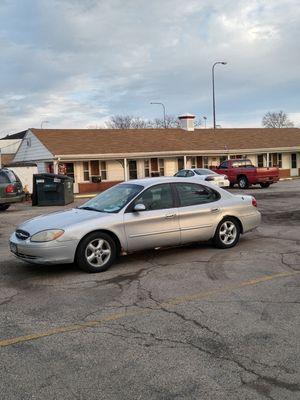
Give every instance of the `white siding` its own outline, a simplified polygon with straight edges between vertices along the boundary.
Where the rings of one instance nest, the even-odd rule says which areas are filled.
[[[53,160],[53,155],[39,140],[29,129],[26,134],[20,146],[15,155],[13,162],[26,162],[40,160]]]
[[[0,144],[1,154],[12,154],[16,153],[21,142],[21,139],[2,139],[1,141],[0,139]]]
[[[120,181],[124,180],[124,171],[123,167],[120,162],[116,161],[108,161],[106,162],[107,168],[107,180],[110,181]]]
[[[22,184],[24,188],[26,184],[27,185],[30,193],[32,193],[33,179],[33,174],[35,174],[39,171],[38,170],[36,166],[18,166],[14,167],[10,167],[10,169],[14,171],[20,179],[22,183]]]
[[[173,176],[177,171],[178,170],[177,165],[177,158],[166,158],[164,161],[164,170],[165,176]]]
[[[291,157],[290,153],[282,153],[282,169],[290,169],[291,167]]]

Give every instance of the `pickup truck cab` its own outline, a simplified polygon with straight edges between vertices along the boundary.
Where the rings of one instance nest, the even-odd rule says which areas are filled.
[[[4,169],[0,169],[0,212],[8,209],[12,203],[20,202],[24,200],[24,193],[22,184],[20,180],[16,174],[12,171],[6,168],[2,168]]]
[[[255,167],[249,159],[228,159],[220,164],[214,171],[220,174],[227,176],[230,182],[230,186],[232,187],[236,184],[238,184],[239,188],[244,189],[248,188],[249,186],[259,184],[263,188],[267,188],[272,184],[278,182],[279,178],[279,169],[276,167],[265,167],[261,168]]]

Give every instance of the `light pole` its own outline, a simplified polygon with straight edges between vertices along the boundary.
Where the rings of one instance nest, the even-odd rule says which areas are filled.
[[[207,117],[205,116],[203,116],[204,124],[205,129],[206,129]]]
[[[43,129],[43,124],[46,124],[47,123],[48,125],[49,121],[43,120],[41,123],[41,129]]]
[[[215,130],[216,128],[216,121],[215,104],[215,91],[214,74],[215,66],[219,64],[224,65],[225,65],[228,63],[223,61],[217,61],[219,62],[215,62],[212,67],[212,81],[213,99],[213,126]]]
[[[165,105],[161,102],[151,102],[149,103],[153,105],[154,104],[161,105],[163,108],[163,113],[164,125],[165,129],[167,128],[166,123],[166,112]]]

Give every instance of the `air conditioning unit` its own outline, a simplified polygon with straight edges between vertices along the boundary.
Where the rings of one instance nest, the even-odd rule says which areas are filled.
[[[101,176],[91,176],[91,180],[93,183],[97,183],[101,182]]]

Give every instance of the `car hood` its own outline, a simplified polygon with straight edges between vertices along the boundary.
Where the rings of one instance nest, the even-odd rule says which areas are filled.
[[[40,231],[48,229],[62,229],[66,230],[68,227],[76,225],[78,223],[85,223],[85,222],[98,220],[106,217],[110,214],[87,210],[77,208],[65,211],[56,212],[49,214],[40,216],[24,222],[24,223],[17,228],[28,232],[31,235]]]

